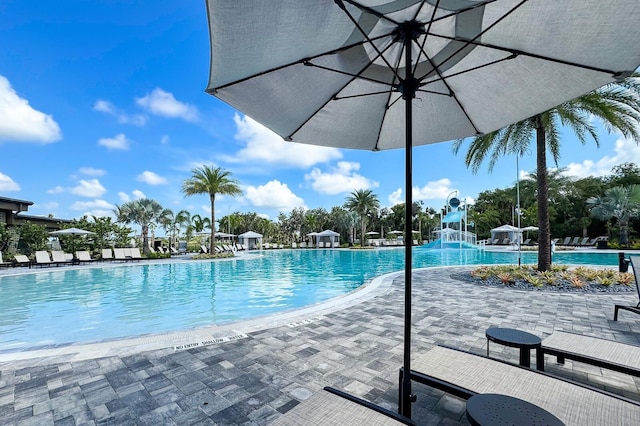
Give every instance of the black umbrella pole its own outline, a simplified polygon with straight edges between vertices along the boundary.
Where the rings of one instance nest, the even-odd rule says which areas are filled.
[[[405,135],[406,139],[405,154],[405,227],[404,231],[405,253],[405,261],[404,278],[405,282],[404,331],[404,358],[402,380],[400,387],[399,412],[403,415],[411,419],[411,405],[414,398],[411,391],[411,368],[410,364],[411,354],[411,323],[412,267],[412,102],[415,92],[411,61],[411,42],[412,34],[405,34],[405,53],[406,78],[403,90],[403,96],[405,103]]]

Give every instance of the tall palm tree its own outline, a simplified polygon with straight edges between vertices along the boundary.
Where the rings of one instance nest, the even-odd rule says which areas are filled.
[[[595,128],[591,123],[591,116],[600,119],[608,131],[617,130],[627,137],[639,140],[638,122],[640,121],[640,74],[634,72],[632,76],[622,81],[610,84],[522,121],[474,138],[465,157],[465,163],[476,173],[485,159],[489,158],[488,168],[490,172],[500,157],[509,154],[524,155],[535,135],[537,164],[536,168],[539,239],[538,254],[538,270],[547,271],[551,264],[548,181],[546,153],[548,149],[557,165],[560,155],[560,131],[562,126],[570,127],[584,146],[589,135],[599,146],[599,139]],[[454,153],[458,152],[464,142],[460,140],[454,143]]]
[[[590,197],[587,201],[591,215],[596,218],[606,221],[613,218],[617,219],[620,229],[620,245],[628,247],[629,243],[629,225],[630,219],[640,216],[640,185],[631,185],[626,187],[622,186],[613,187],[606,190],[604,197]]]
[[[142,249],[145,254],[149,253],[148,233],[151,226],[155,226],[163,222],[169,210],[163,208],[161,204],[154,200],[145,198],[131,201],[115,207],[114,212],[117,216],[117,221],[128,224],[134,223],[141,227],[142,243]]]
[[[346,199],[344,207],[349,210],[355,212],[360,216],[361,234],[361,245],[365,246],[366,219],[368,214],[376,212],[379,208],[379,201],[377,196],[370,190],[359,189],[352,192]]]
[[[215,168],[211,166],[202,166],[191,171],[192,175],[189,179],[185,180],[182,185],[182,192],[187,196],[202,194],[208,194],[210,199],[211,211],[210,224],[211,222],[209,253],[215,253],[215,199],[217,194],[233,196],[237,196],[242,194],[239,184],[235,179],[231,178],[232,173],[219,167]]]

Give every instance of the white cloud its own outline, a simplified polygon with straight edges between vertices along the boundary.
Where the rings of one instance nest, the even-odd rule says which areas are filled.
[[[118,192],[118,196],[121,203],[125,203],[130,201],[131,199],[127,193],[123,192]]]
[[[138,189],[132,191],[132,195],[133,195],[135,199],[140,199],[147,198],[145,194],[140,190],[136,190]]]
[[[630,162],[637,164],[640,163],[640,147],[633,140],[621,138],[616,141],[614,150],[615,154],[612,156],[605,156],[596,161],[590,160],[585,160],[580,163],[570,163],[566,168],[564,175],[579,178],[583,178],[593,176],[598,177],[610,175],[613,167],[620,164]]]
[[[11,86],[9,80],[0,75],[0,118],[0,141],[31,142],[51,143],[61,139],[61,132],[59,126],[55,121],[52,116],[41,112],[30,106],[27,100],[20,97]]]
[[[322,147],[297,143],[285,142],[280,136],[248,117],[235,114],[234,119],[237,129],[235,138],[246,147],[241,149],[233,156],[222,157],[226,162],[259,164],[278,165],[305,169],[314,165],[342,158],[342,153],[337,148]]]
[[[58,186],[48,190],[47,191],[48,194],[57,194],[62,193],[65,191],[64,187],[58,185]]]
[[[102,217],[113,216],[113,209],[115,209],[115,206],[104,200],[99,199],[92,201],[79,201],[74,203],[69,207],[73,210],[78,211],[84,211],[80,214],[77,216],[91,216]]]
[[[106,174],[106,171],[101,169],[97,169],[89,167],[83,167],[79,169],[80,173],[85,175],[92,176],[102,176]]]
[[[119,123],[126,124],[132,124],[138,126],[144,126],[147,121],[147,116],[139,114],[129,115],[121,111],[114,106],[111,102],[103,100],[97,100],[92,109],[116,117]]]
[[[59,203],[57,202],[47,202],[41,207],[45,210],[51,212],[56,211],[59,207]]]
[[[161,138],[161,144],[164,145],[168,144],[170,141],[170,137],[167,135],[163,135]]]
[[[285,211],[290,210],[296,207],[305,207],[303,199],[297,196],[291,191],[287,185],[277,180],[273,180],[263,185],[256,187],[250,186],[245,189],[246,198],[252,206],[266,208],[271,208]]]
[[[195,106],[176,100],[172,93],[166,92],[160,88],[156,88],[150,93],[141,98],[136,98],[136,103],[141,107],[153,114],[165,117],[174,118],[181,118],[187,121],[198,121],[198,111]]]
[[[111,150],[128,150],[129,148],[130,142],[123,133],[117,135],[113,138],[101,138],[98,142],[98,144],[107,148]]]
[[[153,172],[149,171],[145,171],[138,175],[137,180],[146,183],[150,185],[159,185],[168,183],[167,179],[160,176]]]
[[[406,202],[402,196],[403,192],[402,188],[398,188],[398,189],[394,191],[388,196],[388,200],[391,206],[392,206]]]
[[[343,193],[348,193],[354,190],[375,188],[379,186],[378,182],[368,179],[357,173],[360,167],[360,163],[342,161],[337,163],[336,167],[328,173],[323,173],[319,168],[315,168],[309,173],[305,175],[305,180],[310,182],[313,189],[320,193],[333,195]]]
[[[20,186],[10,177],[0,172],[0,191],[18,191],[20,190]]]
[[[446,199],[448,195],[452,192],[451,182],[448,178],[444,178],[439,180],[435,181],[428,182],[425,186],[421,187],[414,187],[412,195],[414,200],[415,201],[431,199]]]
[[[83,180],[85,179],[79,181],[79,184],[75,187],[70,189],[73,194],[85,197],[100,197],[107,191],[100,183],[97,179]]]

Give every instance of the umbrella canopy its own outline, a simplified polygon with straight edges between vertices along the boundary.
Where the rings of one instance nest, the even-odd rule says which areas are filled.
[[[524,231],[538,231],[539,228],[535,226],[527,226],[521,229]]]
[[[378,235],[379,233],[380,232],[372,231],[368,231],[370,232],[366,232],[365,235]]]
[[[405,206],[412,205],[412,147],[486,133],[537,114],[598,87],[630,75],[640,65],[640,8],[629,0],[502,0],[498,1],[448,0],[207,0],[212,58],[207,91],[276,132],[287,140],[309,144],[369,150],[405,148]],[[405,303],[404,372],[410,371],[411,279],[411,240],[405,241]],[[408,374],[404,374],[400,391],[401,413],[410,416],[411,384]],[[405,209],[405,235],[411,235],[411,209]]]

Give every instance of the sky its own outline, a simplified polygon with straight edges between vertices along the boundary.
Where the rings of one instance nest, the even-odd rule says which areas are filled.
[[[216,218],[235,212],[255,212],[272,220],[296,207],[329,209],[344,204],[345,198],[355,189],[370,189],[378,196],[381,207],[390,207],[404,201],[404,150],[373,152],[309,146],[288,142],[206,92],[210,61],[209,33],[204,0],[92,0],[3,0],[0,4],[0,196],[34,202],[27,214],[72,219],[86,215],[113,216],[115,206],[139,198],[151,198],[175,212],[185,209],[192,214],[211,215],[208,195],[184,197],[180,188],[194,168],[206,165],[229,170],[244,192],[240,197],[216,197]],[[519,177],[535,170],[535,154],[527,152],[517,163],[514,155],[502,158],[490,174],[485,164],[475,176],[464,164],[464,149],[454,156],[451,141],[414,148],[413,199],[439,210],[451,196],[472,201],[482,191],[512,186]],[[573,177],[609,175],[613,166],[626,162],[640,163],[640,149],[635,143],[599,127],[600,147],[591,142],[583,147],[569,131],[563,133],[560,166]]]

